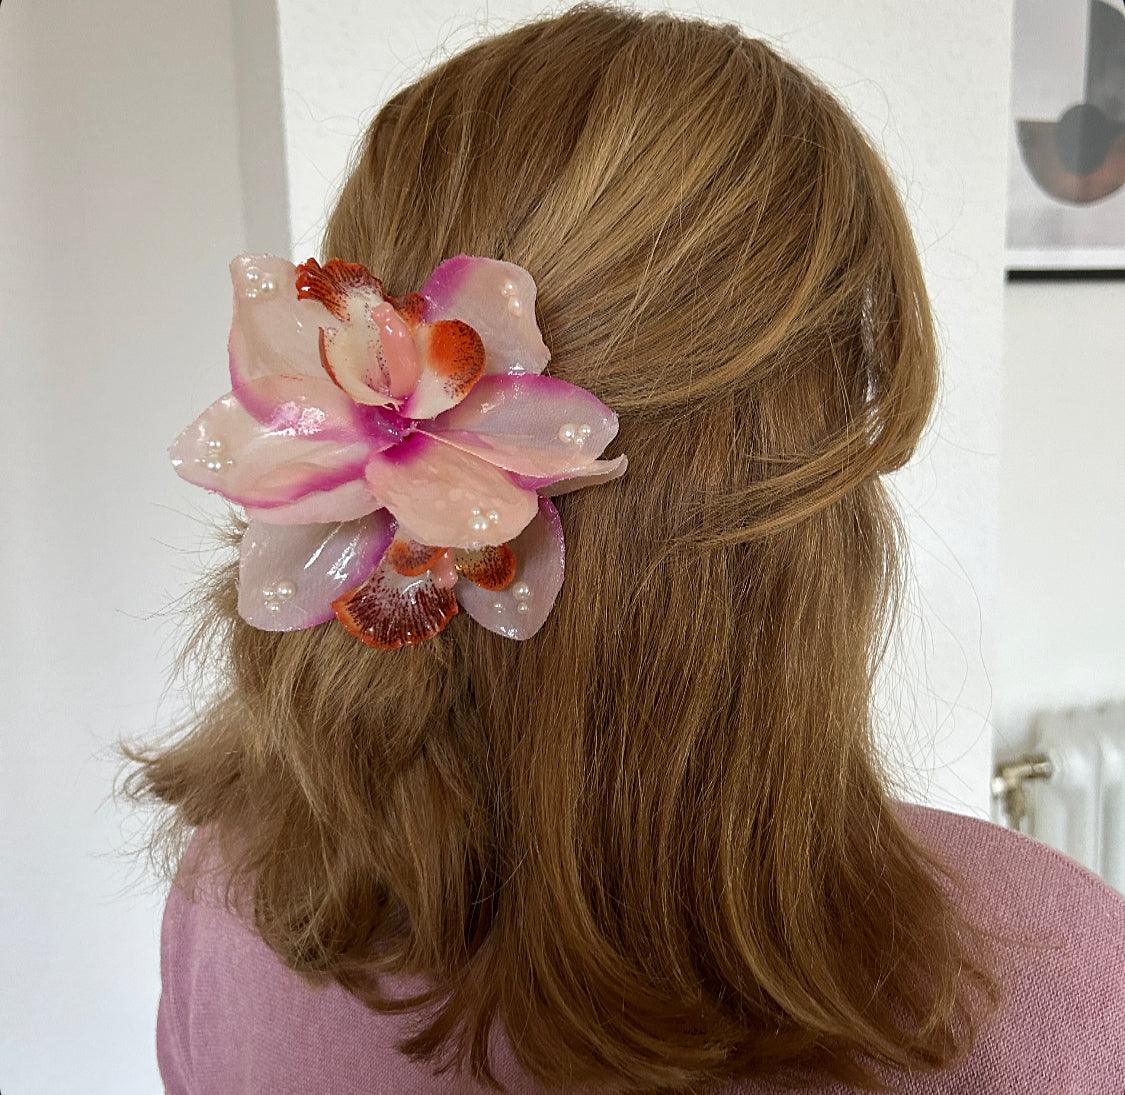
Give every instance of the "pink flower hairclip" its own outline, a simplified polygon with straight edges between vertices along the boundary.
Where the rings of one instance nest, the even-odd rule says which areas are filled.
[[[229,354],[232,391],[207,409],[174,443],[170,453],[178,475],[245,507],[249,523],[241,543],[238,612],[259,629],[287,631],[311,627],[337,617],[353,634],[373,646],[390,649],[424,640],[442,630],[460,607],[488,629],[512,638],[526,639],[541,627],[562,585],[565,541],[550,496],[615,478],[626,470],[626,457],[598,460],[617,430],[617,416],[585,389],[541,375],[550,357],[535,320],[535,283],[525,269],[497,260],[459,255],[440,264],[419,293],[387,298],[380,281],[359,264],[309,261],[298,267],[271,256],[240,256],[230,265],[235,292]]]

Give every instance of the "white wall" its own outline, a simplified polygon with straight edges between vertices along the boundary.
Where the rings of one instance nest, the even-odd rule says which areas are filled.
[[[837,4],[821,0],[717,0],[704,9],[709,17],[740,22],[750,32],[769,38],[818,73],[847,101],[887,156],[906,196],[943,336],[946,373],[944,405],[920,460],[899,479],[914,546],[916,583],[881,703],[887,719],[887,749],[911,797],[983,815],[988,811],[991,688],[986,667],[992,658],[1002,307],[1002,248],[1010,35],[1010,4],[965,5],[959,0],[907,5],[881,0]],[[299,0],[279,0],[290,209],[294,256],[302,259],[316,250],[326,208],[346,174],[349,152],[377,106],[398,88],[468,41],[544,11],[534,0],[470,7],[444,0],[401,17],[401,7],[381,0],[337,0],[327,20],[322,7]]]
[[[1015,752],[1032,744],[1033,719],[1036,711],[1125,699],[1125,351],[1125,282],[1033,282],[1012,282],[1006,293],[1005,387],[1000,505],[1001,525],[997,623],[998,635],[995,699],[998,751]]]
[[[170,715],[177,701],[165,691],[170,626],[154,617],[185,584],[201,499],[169,469],[166,445],[211,397],[223,374],[230,294],[225,263],[243,247],[228,0],[106,0],[98,4],[8,0],[0,12],[0,366],[3,370],[2,587],[0,770],[0,1083],[5,1095],[73,1095],[78,1092],[150,1095],[160,1089],[154,1051],[159,916],[164,896],[140,864],[122,854],[137,825],[109,799],[117,764],[111,749],[119,736],[147,735]]]

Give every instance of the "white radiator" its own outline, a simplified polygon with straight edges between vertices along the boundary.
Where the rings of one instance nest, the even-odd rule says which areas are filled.
[[[1009,824],[1056,848],[1103,877],[1110,884],[1125,894],[1125,702],[1039,715],[1034,722],[1034,751],[998,764],[992,790]]]

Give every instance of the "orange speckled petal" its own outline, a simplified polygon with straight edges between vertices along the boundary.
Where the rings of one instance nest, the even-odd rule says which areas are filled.
[[[417,384],[401,408],[402,415],[415,419],[429,419],[457,405],[468,393],[483,373],[485,360],[484,347],[479,335],[468,325],[458,320],[444,320],[433,323],[421,324],[413,333],[421,368]]]
[[[512,549],[506,544],[490,546],[474,551],[460,549],[455,552],[455,563],[458,574],[486,590],[498,591],[507,587],[511,582],[515,574],[517,566],[516,557]]]
[[[400,575],[408,577],[417,577],[429,570],[445,552],[445,548],[426,545],[414,540],[395,539],[388,549],[385,557],[388,564]]]
[[[394,649],[424,641],[441,631],[459,610],[451,587],[439,587],[428,572],[418,577],[400,576],[384,558],[368,580],[331,603],[336,616],[352,634],[371,646],[382,649]]]
[[[360,318],[365,304],[374,305],[383,302],[382,283],[360,264],[347,263],[335,258],[322,266],[313,257],[297,267],[296,285],[299,298],[316,300],[323,304],[333,316],[342,321],[355,321]]]

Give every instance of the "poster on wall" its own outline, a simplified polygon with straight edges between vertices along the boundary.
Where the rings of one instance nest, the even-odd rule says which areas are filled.
[[[1009,170],[1006,265],[1011,276],[1093,272],[1116,276],[1125,275],[1125,5],[1122,0],[1015,0],[1013,29],[1012,118],[1009,134]]]

